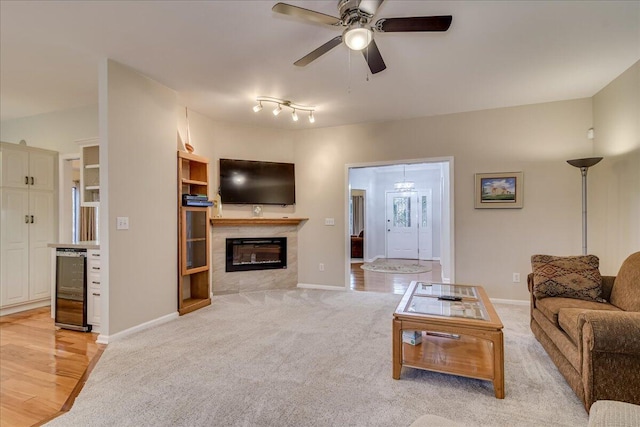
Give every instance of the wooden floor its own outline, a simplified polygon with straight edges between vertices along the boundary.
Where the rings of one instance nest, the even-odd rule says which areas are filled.
[[[420,264],[429,265],[433,269],[429,272],[416,274],[385,273],[369,271],[361,268],[363,262],[351,262],[350,285],[352,290],[361,291],[381,292],[399,294],[404,294],[410,282],[415,280],[439,282],[442,280],[441,269],[441,264],[437,261],[419,261]],[[417,260],[396,260],[398,262],[415,264]]]
[[[57,330],[50,316],[50,307],[46,307],[0,317],[0,427],[39,425],[70,409],[74,399],[80,391],[89,373],[106,347],[95,343],[96,334],[78,332],[61,329]]]

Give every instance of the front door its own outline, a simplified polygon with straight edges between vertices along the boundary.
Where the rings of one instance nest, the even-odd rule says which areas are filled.
[[[386,193],[386,240],[387,258],[418,259],[418,209],[419,211],[417,191],[407,191],[405,192],[390,192]]]

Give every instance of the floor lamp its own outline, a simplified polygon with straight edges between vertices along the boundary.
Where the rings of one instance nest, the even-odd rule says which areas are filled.
[[[567,161],[569,164],[580,169],[582,178],[582,254],[587,256],[587,174],[588,168],[593,166],[600,162],[603,158],[601,157],[593,157],[591,158],[586,158],[570,160]]]

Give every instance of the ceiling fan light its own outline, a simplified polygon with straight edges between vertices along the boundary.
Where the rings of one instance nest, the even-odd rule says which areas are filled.
[[[315,123],[315,118],[313,114],[313,111],[310,111],[309,116],[309,122],[311,123]]]
[[[257,113],[258,112],[262,110],[263,108],[261,101],[259,101],[259,103],[253,107],[253,111]]]
[[[295,109],[293,109],[292,116],[293,121],[296,122],[299,120],[297,113]]]
[[[346,45],[352,50],[360,51],[368,46],[373,39],[373,35],[371,29],[359,26],[355,26],[349,28],[344,32],[343,37]]]
[[[274,116],[278,116],[282,110],[281,106],[279,103],[276,108],[273,111]]]

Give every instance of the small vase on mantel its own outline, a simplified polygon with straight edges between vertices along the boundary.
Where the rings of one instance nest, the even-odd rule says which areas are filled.
[[[214,196],[213,201],[213,217],[216,218],[222,218],[222,206],[221,197],[219,193]]]

